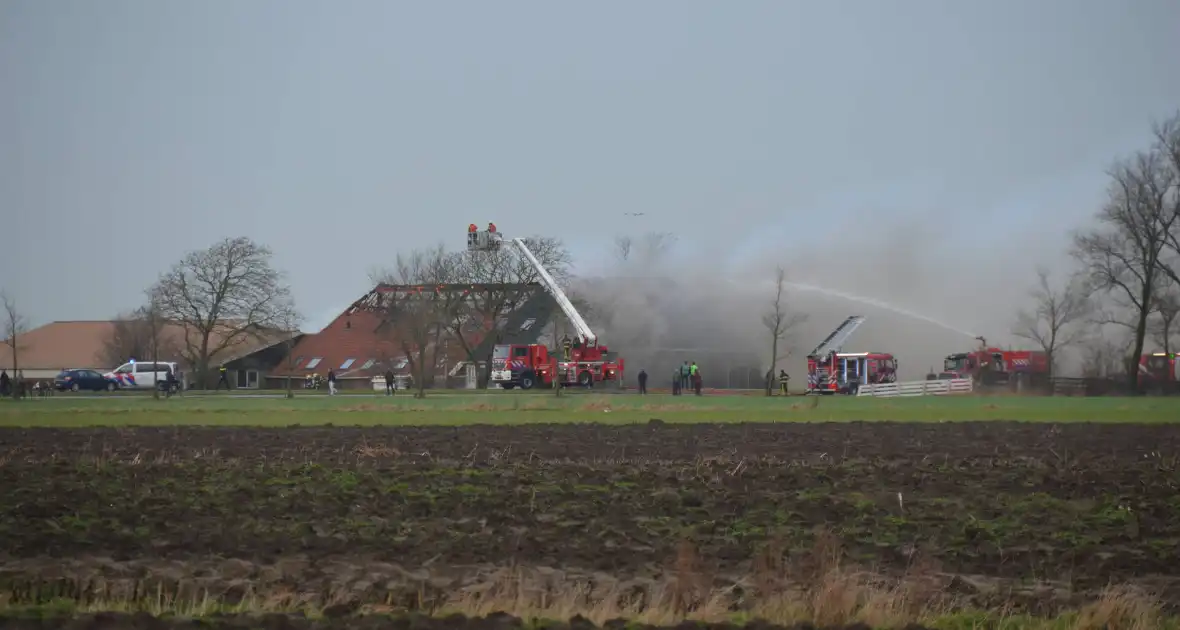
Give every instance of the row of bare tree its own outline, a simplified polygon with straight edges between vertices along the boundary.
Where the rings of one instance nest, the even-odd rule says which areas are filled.
[[[133,358],[157,360],[180,359],[193,370],[194,382],[208,385],[214,372],[213,359],[253,338],[298,330],[300,319],[283,274],[273,267],[271,249],[244,237],[225,239],[204,250],[190,252],[159,277],[145,292],[144,304],[119,317],[104,348],[102,360],[115,366]],[[26,321],[11,297],[6,295],[3,300],[6,317],[4,335],[12,355],[14,372],[19,364],[21,347],[19,337],[26,330]]]
[[[1030,308],[1019,313],[1013,333],[1041,346],[1053,367],[1064,350],[1079,346],[1082,350],[1085,376],[1110,376],[1121,372],[1133,389],[1139,384],[1139,359],[1148,343],[1155,343],[1167,354],[1174,350],[1171,340],[1177,332],[1180,309],[1180,112],[1154,127],[1150,146],[1116,162],[1109,172],[1110,182],[1106,200],[1091,226],[1075,232],[1071,252],[1078,268],[1056,283],[1048,270],[1040,269]]]

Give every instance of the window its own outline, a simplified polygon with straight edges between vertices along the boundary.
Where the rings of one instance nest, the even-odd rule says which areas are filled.
[[[313,357],[308,363],[305,367],[308,369],[313,369],[322,361],[322,357]]]
[[[494,347],[493,355],[493,359],[505,359],[509,357],[510,347],[505,345],[498,345]]]
[[[118,374],[123,374],[132,373],[134,370],[134,364],[127,363],[121,366],[114,371]]]
[[[346,370],[354,363],[355,359],[351,358],[348,358],[340,365],[339,370]]]
[[[304,357],[305,356],[300,356],[296,357],[293,363],[293,365],[298,366],[303,361]]]
[[[408,359],[403,358],[396,363],[393,367],[396,369],[401,369],[405,368],[408,364]]]
[[[528,357],[528,347],[523,346],[519,347],[513,348],[513,357]]]
[[[236,378],[237,388],[244,389],[254,389],[258,387],[259,376],[257,370],[236,370]]]
[[[520,330],[522,331],[526,331],[530,329],[536,322],[536,318],[529,318],[521,325]]]
[[[135,372],[141,374],[148,373],[153,373],[157,371],[157,366],[153,363],[137,363]]]
[[[367,370],[371,368],[377,362],[373,359],[369,359],[359,368],[362,370]]]

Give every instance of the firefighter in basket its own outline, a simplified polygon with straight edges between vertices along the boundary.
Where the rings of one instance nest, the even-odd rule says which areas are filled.
[[[562,339],[562,348],[564,356],[564,361],[570,361],[571,359],[572,344],[571,340],[568,335],[564,335]]]

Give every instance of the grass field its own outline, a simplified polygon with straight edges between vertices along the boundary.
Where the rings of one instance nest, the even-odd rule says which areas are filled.
[[[208,395],[177,397],[158,401],[146,396],[59,397],[0,403],[0,426],[154,426],[165,425],[274,426],[328,424],[343,425],[431,425],[510,424],[565,422],[634,423],[658,419],[668,422],[806,422],[887,421],[938,422],[1002,420],[1036,422],[1116,422],[1155,423],[1180,421],[1180,398],[1126,398],[951,396],[881,399],[848,397],[672,396],[568,394],[559,398],[550,394],[433,392],[424,399],[362,395],[337,396],[255,397]]]

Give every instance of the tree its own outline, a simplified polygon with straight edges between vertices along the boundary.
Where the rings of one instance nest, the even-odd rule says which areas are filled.
[[[1058,353],[1078,343],[1083,338],[1085,331],[1081,326],[1091,307],[1084,284],[1074,277],[1062,287],[1056,287],[1051,284],[1049,271],[1043,268],[1037,270],[1038,282],[1030,294],[1034,302],[1031,312],[1023,309],[1017,316],[1013,334],[1037,344],[1045,353],[1051,377],[1055,370]]]
[[[465,352],[467,360],[476,364],[485,357],[475,357],[477,339],[487,335],[499,335],[498,324],[505,316],[519,308],[532,296],[535,290],[526,286],[540,281],[540,274],[513,245],[505,244],[499,250],[464,252],[453,255],[438,269],[448,277],[438,281],[478,286],[465,299],[453,301],[446,329]],[[536,236],[523,239],[526,245],[540,264],[559,285],[567,286],[571,277],[572,257],[560,239]],[[491,369],[490,361],[479,374],[478,387],[486,388]]]
[[[150,291],[152,302],[158,305],[161,316],[181,327],[184,332],[182,355],[196,370],[198,382],[207,385],[211,358],[227,349],[280,328],[289,320],[294,307],[290,292],[281,273],[272,267],[270,249],[244,237],[226,239],[205,250],[190,252],[163,275]]]
[[[1164,353],[1172,353],[1171,338],[1176,328],[1177,318],[1180,314],[1180,294],[1175,285],[1171,285],[1166,288],[1156,290],[1156,294],[1153,298],[1153,313],[1155,317],[1150,326],[1153,342],[1159,345]]]
[[[299,336],[298,332],[303,320],[302,315],[293,308],[285,312],[282,329],[286,334],[284,345],[285,352],[284,356],[287,363],[287,375],[285,380],[286,398],[294,398],[292,375],[296,367],[296,358],[292,352]]]
[[[1180,286],[1180,110],[1169,119],[1153,127],[1154,137],[1153,152],[1159,155],[1161,175],[1155,180],[1156,187],[1153,191],[1159,196],[1162,214],[1172,220],[1171,228],[1165,236],[1165,246],[1169,253],[1161,261],[1161,271],[1171,282],[1175,286]]]
[[[20,351],[24,348],[20,344],[19,336],[26,331],[27,323],[25,318],[18,309],[15,299],[5,292],[0,290],[0,301],[4,310],[4,326],[3,330],[4,342],[8,347],[12,358],[12,384],[10,394],[14,400],[19,399],[23,388],[20,377],[19,358]]]
[[[153,342],[159,346],[154,349],[167,358],[179,354],[175,339],[170,338],[164,333],[168,322],[162,322],[158,331],[153,332],[153,322],[145,318],[145,312],[153,312],[159,318],[159,309],[142,306],[132,311],[118,315],[114,322],[110,333],[104,341],[100,358],[104,365],[113,367],[133,359],[142,359],[153,355]]]
[[[787,310],[785,302],[786,271],[781,267],[777,267],[775,274],[776,290],[774,298],[769,309],[762,317],[762,322],[772,337],[771,350],[770,377],[773,378],[776,373],[777,361],[781,358],[785,359],[789,355],[789,351],[780,358],[779,354],[779,348],[780,342],[785,342],[791,330],[806,321],[806,315],[801,313],[792,313]],[[773,383],[768,379],[766,395],[771,396]]]
[[[454,316],[458,301],[463,298],[462,293],[441,289],[454,275],[454,257],[446,253],[441,245],[431,250],[415,251],[407,255],[398,255],[394,270],[380,275],[379,279],[382,283],[412,288],[384,293],[378,308],[383,323],[382,327],[401,348],[409,363],[416,390],[415,397],[423,399],[428,380],[432,380],[438,363],[440,342]]]
[[[1169,168],[1161,150],[1141,151],[1131,158],[1118,163],[1110,172],[1111,184],[1108,201],[1096,217],[1098,224],[1095,228],[1075,235],[1073,253],[1081,266],[1081,271],[1091,289],[1111,294],[1116,307],[1126,310],[1128,317],[1117,317],[1113,320],[1132,329],[1134,336],[1126,372],[1130,389],[1138,389],[1138,371],[1134,364],[1142,353],[1153,302],[1153,292],[1160,283],[1163,256],[1177,222],[1177,214],[1168,209],[1164,192],[1168,189]]]
[[[1127,367],[1126,352],[1128,344],[1120,344],[1101,334],[1097,334],[1084,340],[1080,343],[1082,354],[1082,376],[1088,378],[1113,378],[1123,373]]]

